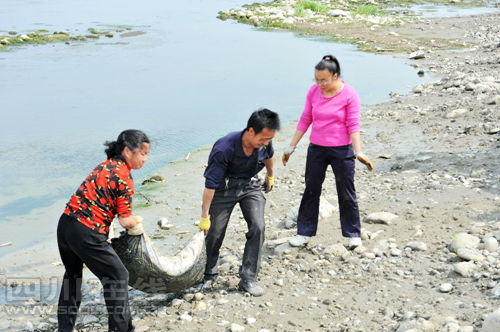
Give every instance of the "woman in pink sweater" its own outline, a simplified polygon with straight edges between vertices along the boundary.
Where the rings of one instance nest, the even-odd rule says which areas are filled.
[[[361,151],[360,128],[360,103],[358,94],[352,87],[340,79],[340,66],[338,61],[333,55],[326,55],[315,67],[315,83],[308,92],[304,109],[289,147],[285,150],[282,160],[285,165],[301,139],[311,125],[310,144],[308,148],[305,176],[305,189],[301,202],[297,222],[297,235],[289,241],[292,246],[300,246],[305,245],[310,241],[311,237],[316,235],[318,221],[320,196],[328,165],[332,167],[335,177],[338,199],[342,235],[348,239],[348,247],[353,248],[362,245],[360,234],[360,218],[354,183],[355,165],[356,158],[371,170],[375,168],[373,164]]]

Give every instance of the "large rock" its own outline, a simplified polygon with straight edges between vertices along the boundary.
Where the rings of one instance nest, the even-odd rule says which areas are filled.
[[[456,253],[459,248],[469,248],[476,249],[480,242],[480,240],[478,237],[471,235],[467,233],[456,233],[452,238],[452,240],[450,244],[450,250]]]
[[[474,272],[476,268],[475,263],[471,261],[469,262],[463,262],[455,264],[453,266],[455,272],[464,277],[471,277]]]
[[[488,315],[485,319],[483,323],[483,325],[480,331],[481,332],[496,332],[500,331],[500,309],[497,309],[496,311]]]
[[[330,216],[335,212],[336,208],[336,207],[323,198],[320,199],[319,216],[321,218],[326,218]]]
[[[388,212],[376,212],[370,214],[364,218],[364,222],[366,223],[379,224],[383,224],[390,225],[394,220],[398,218],[398,216],[392,213]]]
[[[348,250],[341,244],[337,243],[325,248],[324,253],[326,254],[330,254],[336,257],[342,257],[344,254],[348,252]]]
[[[436,326],[432,323],[422,318],[418,318],[418,319],[405,322],[402,323],[397,330],[397,332],[428,332],[432,332],[436,331]]]
[[[473,261],[477,262],[485,260],[484,259],[484,257],[478,250],[469,248],[459,248],[457,251],[457,256],[465,260],[469,261]]]

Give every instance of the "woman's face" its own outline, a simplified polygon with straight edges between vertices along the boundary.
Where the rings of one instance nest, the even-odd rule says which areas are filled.
[[[128,166],[132,169],[138,169],[142,168],[144,164],[147,160],[150,149],[150,143],[143,143],[138,149],[132,150],[127,147],[124,148],[122,154]]]
[[[339,76],[337,74],[333,74],[333,75],[326,69],[323,70],[315,70],[315,80],[316,84],[320,87],[321,90],[326,91],[334,90],[334,84]]]

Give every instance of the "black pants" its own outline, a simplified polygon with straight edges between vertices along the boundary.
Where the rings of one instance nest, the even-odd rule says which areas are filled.
[[[59,221],[57,232],[58,244],[61,258],[66,270],[64,276],[58,304],[58,320],[60,332],[69,332],[73,330],[81,301],[82,272],[84,263],[99,279],[103,286],[104,296],[108,312],[109,331],[116,331],[125,332],[134,330],[128,305],[128,271],[108,242],[106,235],[100,234],[77,221],[73,218],[63,214]]]
[[[220,248],[224,239],[227,227],[230,217],[235,205],[239,203],[241,209],[248,226],[248,231],[246,234],[246,242],[243,257],[242,264],[239,270],[239,274],[242,279],[253,281],[257,278],[257,275],[260,268],[261,251],[264,240],[265,225],[264,218],[265,197],[260,189],[261,187],[259,181],[242,180],[232,179],[228,181],[227,188],[216,190],[210,209],[211,226],[206,237],[207,262],[205,272],[207,276],[218,274],[217,262],[219,257]]]
[[[327,168],[330,164],[334,173],[338,198],[340,220],[343,237],[360,237],[360,229],[361,229],[358,205],[354,183],[355,167],[355,159],[353,150],[351,145],[335,147],[326,147],[310,144],[308,149],[307,156],[305,178],[306,187],[301,202],[297,222],[298,234],[306,236],[315,236],[317,230],[319,210],[321,192],[326,173]]]

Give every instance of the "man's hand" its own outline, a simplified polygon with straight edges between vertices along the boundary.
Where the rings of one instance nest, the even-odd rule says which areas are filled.
[[[272,176],[266,176],[266,179],[264,185],[264,190],[266,193],[271,192],[274,186],[274,177]]]
[[[375,167],[374,165],[368,158],[364,153],[360,152],[356,154],[357,159],[362,163],[368,168],[368,170],[372,171]]]
[[[210,217],[204,218],[206,217],[200,217],[200,222],[199,220],[198,226],[200,230],[204,231],[205,236],[210,228],[211,224]]]
[[[290,157],[293,153],[295,149],[296,148],[292,146],[288,146],[284,151],[282,158],[283,165],[286,166],[287,163]]]

